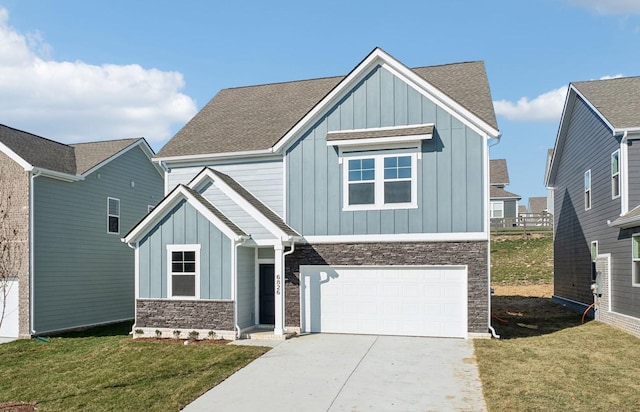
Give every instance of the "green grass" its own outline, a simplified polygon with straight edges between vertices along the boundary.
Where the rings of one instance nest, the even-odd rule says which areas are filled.
[[[269,348],[226,345],[185,345],[181,343],[161,343],[133,341],[129,337],[130,324],[121,324],[114,327],[94,329],[51,339],[49,343],[42,343],[35,340],[20,340],[0,345],[0,402],[15,401],[34,401],[38,403],[38,411],[112,411],[117,410],[176,411],[256,358],[266,352]]]
[[[553,267],[553,239],[551,235],[543,235],[528,237],[520,236],[493,236],[491,243],[491,276],[493,285],[515,285],[552,283]]]

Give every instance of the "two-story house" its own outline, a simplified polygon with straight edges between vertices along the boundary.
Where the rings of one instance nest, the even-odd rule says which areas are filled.
[[[546,184],[553,189],[555,234],[554,241],[554,300],[583,311],[596,300],[596,318],[640,336],[640,178],[640,77],[613,79],[570,83]]]
[[[136,324],[143,335],[186,336],[190,332],[235,338],[258,326],[268,326],[277,337],[291,331],[463,337],[486,336],[490,327],[489,288],[489,175],[488,140],[500,137],[483,62],[468,62],[410,69],[377,47],[346,76],[233,88],[220,91],[154,158],[166,168],[166,198],[123,239],[136,249]]]
[[[519,209],[518,201],[521,200],[521,197],[504,189],[510,182],[506,159],[492,159],[490,162],[490,201],[489,208],[490,218],[494,219],[494,222],[500,225],[512,226],[516,223],[516,219],[518,215]]]
[[[163,198],[163,170],[151,162],[153,152],[143,138],[73,144],[63,144],[0,124],[0,276],[0,314],[4,313],[0,328],[0,337],[27,337],[134,318],[134,251],[119,241],[122,236]]]

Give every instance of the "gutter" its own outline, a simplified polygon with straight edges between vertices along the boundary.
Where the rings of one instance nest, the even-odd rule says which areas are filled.
[[[35,274],[34,267],[35,263],[34,254],[34,197],[34,179],[42,174],[40,170],[30,171],[29,200],[29,320],[29,331],[31,335],[35,334],[34,321],[35,316],[34,313],[34,282]]]

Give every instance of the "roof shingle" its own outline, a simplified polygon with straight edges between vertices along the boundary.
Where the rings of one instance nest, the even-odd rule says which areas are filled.
[[[490,161],[490,184],[495,185],[506,185],[510,183],[508,171],[506,161],[506,159],[494,159]]]
[[[571,83],[607,120],[614,128],[628,128],[640,126],[640,77],[625,77],[612,79],[576,82]]]

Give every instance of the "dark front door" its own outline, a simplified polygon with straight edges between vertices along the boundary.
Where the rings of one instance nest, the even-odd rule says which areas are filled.
[[[271,325],[275,323],[275,311],[274,288],[274,264],[260,264],[259,269],[259,302],[260,308],[259,324],[267,324]]]

